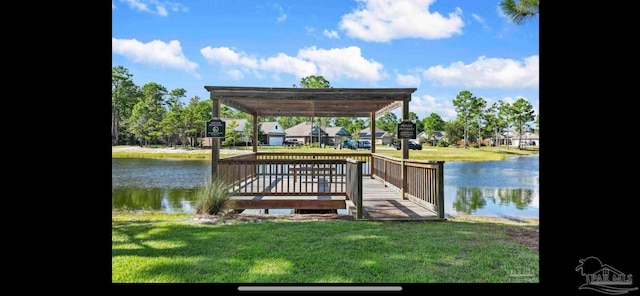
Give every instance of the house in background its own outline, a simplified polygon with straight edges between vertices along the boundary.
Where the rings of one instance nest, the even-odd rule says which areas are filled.
[[[351,135],[345,128],[341,127],[326,127],[325,130],[327,134],[327,141],[324,143],[328,145],[333,145],[338,144],[344,139],[350,139]]]
[[[260,129],[258,133],[258,138],[260,142],[268,145],[277,146],[282,146],[285,138],[286,134],[278,122],[264,122],[260,124]],[[251,140],[247,139],[244,135],[245,126],[249,123],[247,119],[236,119],[222,118],[221,120],[226,123],[226,128],[228,129],[230,125],[230,122],[234,121],[238,125],[233,131],[239,134],[239,144],[247,144],[251,143]],[[207,147],[211,146],[211,137],[207,137],[202,139],[202,146]]]
[[[415,141],[419,143],[422,138],[427,139],[430,143],[433,141],[433,137],[434,135],[427,135],[424,131],[417,134]],[[435,136],[436,143],[443,139],[446,139],[446,135],[444,131],[436,131],[434,132]]]
[[[372,141],[371,133],[371,129],[372,128],[368,127],[360,131],[359,136],[359,140],[368,140],[376,144],[382,144],[387,145],[392,144],[394,137],[394,135],[383,130],[378,128],[376,128],[375,135],[375,141]]]
[[[260,131],[258,136],[260,143],[263,143],[267,145],[274,146],[282,146],[284,142],[286,136],[286,132],[278,122],[264,122],[260,124]]]
[[[522,146],[540,146],[539,135],[534,133],[528,132],[524,132],[521,138],[522,142]],[[517,147],[520,141],[520,136],[516,134],[516,135],[511,138],[511,146],[513,146]]]
[[[317,126],[317,124],[313,124],[313,127],[311,122],[303,122],[285,130],[286,135],[286,139],[296,139],[300,143],[306,144],[315,142],[319,142],[319,137],[321,141],[327,138],[327,132]]]
[[[299,142],[306,144],[319,142],[326,145],[333,145],[342,138],[351,138],[351,134],[342,127],[320,127],[314,123],[312,127],[312,122],[304,122],[285,130],[286,134],[286,139],[295,139]]]

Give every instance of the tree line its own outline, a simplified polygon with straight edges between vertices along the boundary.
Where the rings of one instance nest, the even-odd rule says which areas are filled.
[[[140,145],[159,144],[171,146],[181,145],[200,146],[198,139],[204,137],[206,121],[212,117],[212,100],[202,100],[197,96],[191,97],[186,105],[182,100],[186,96],[186,92],[182,87],[169,91],[163,86],[153,81],[140,87],[134,83],[130,72],[122,66],[112,66],[112,145]],[[425,132],[434,145],[436,144],[435,132],[444,131],[450,140],[464,139],[464,147],[468,146],[470,134],[479,142],[484,138],[495,137],[496,143],[501,132],[512,127],[522,129],[533,120],[533,108],[524,98],[519,98],[512,104],[499,101],[487,107],[484,99],[474,96],[467,90],[460,92],[453,101],[457,114],[457,119],[446,122],[435,112],[421,120],[415,112],[409,112],[408,119],[416,123],[417,133]],[[301,123],[312,121],[320,127],[344,127],[356,141],[361,131],[370,126],[370,118],[330,117],[317,118],[282,116],[260,116],[259,123],[277,121],[284,130]],[[251,115],[232,108],[221,104],[220,117],[234,119],[248,119],[241,134],[234,131],[238,124],[233,120],[227,124],[227,130],[222,145],[240,142],[248,143],[253,140],[253,121]],[[400,119],[392,112],[386,112],[376,120],[376,127],[395,136]],[[311,75],[300,79],[299,84],[292,87],[317,88],[331,88],[330,82],[322,76]]]

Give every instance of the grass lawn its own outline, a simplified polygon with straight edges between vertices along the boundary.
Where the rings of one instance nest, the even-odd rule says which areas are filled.
[[[516,234],[537,233],[538,223],[497,222],[489,220],[450,220],[445,222],[421,221],[410,222],[350,221],[340,220],[293,222],[281,220],[225,225],[195,224],[191,220],[195,215],[155,213],[123,213],[113,212],[112,217],[112,282],[226,283],[486,283],[539,282],[539,258],[537,249],[528,248]],[[532,276],[522,276],[523,272]]]
[[[492,147],[470,148],[466,149],[462,148],[424,146],[423,150],[410,150],[409,155],[409,159],[426,160],[459,161],[480,161],[503,160],[511,156],[539,154],[538,148],[529,148],[525,150],[519,150],[513,147]],[[211,158],[211,148],[192,148],[188,150],[177,149],[173,150],[162,148],[152,148],[128,149],[127,146],[116,146],[112,148],[112,157],[159,158],[207,159]],[[291,148],[273,146],[260,146],[257,150],[261,152],[300,153],[361,153],[365,154],[370,152],[370,150],[358,150],[326,148],[313,148],[309,147]],[[252,147],[224,147],[221,150],[221,158],[248,152],[252,151]],[[400,158],[401,156],[401,151],[385,146],[378,145],[376,152],[382,154]]]
[[[409,159],[424,160],[459,161],[482,161],[503,160],[512,156],[529,155],[538,154],[539,150],[536,148],[529,148],[521,150],[513,147],[492,147],[470,148],[466,149],[462,148],[444,147],[438,147],[424,146],[422,150],[409,150]],[[376,152],[394,157],[401,158],[403,152],[399,150],[377,150]]]

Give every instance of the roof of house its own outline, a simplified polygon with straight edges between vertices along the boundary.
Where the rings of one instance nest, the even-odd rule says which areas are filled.
[[[391,137],[391,135],[387,132],[381,129],[377,128],[376,129],[375,138]],[[359,136],[362,137],[371,137],[371,128],[369,127],[366,128],[360,131]]]
[[[299,137],[310,136],[311,132],[311,122],[304,122],[289,128],[285,130],[287,136],[294,137]],[[326,135],[325,131],[321,129],[321,133],[322,135]],[[314,131],[314,135],[318,135],[316,131]],[[313,127],[317,127],[316,123]]]
[[[265,134],[273,130],[275,126],[280,126],[278,122],[262,122],[260,125],[260,129],[263,134]],[[285,134],[286,133],[281,126],[278,130],[274,130],[273,133]]]
[[[225,122],[227,125],[228,126],[231,121],[236,121],[234,122],[238,125],[234,130],[237,132],[243,132],[246,124],[248,123],[247,119],[241,119],[225,118],[221,118],[221,120]]]
[[[331,137],[340,136],[351,136],[351,135],[347,130],[342,127],[327,127],[323,129],[326,131],[327,135]]]
[[[436,137],[436,138],[440,138],[446,135],[444,131],[435,131],[434,133]],[[425,138],[429,136],[426,134],[427,133],[423,131],[419,133],[418,132],[417,137],[423,137]]]

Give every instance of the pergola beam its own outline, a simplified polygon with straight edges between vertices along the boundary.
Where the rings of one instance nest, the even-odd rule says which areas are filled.
[[[403,101],[396,101],[392,103],[384,107],[383,107],[377,111],[376,111],[375,115],[378,116],[383,114],[389,111],[402,107],[403,103]]]
[[[410,99],[416,88],[285,88],[251,87],[204,86],[210,93],[212,98],[218,99],[223,104],[249,114],[256,112],[260,115],[277,116],[342,117],[370,117],[372,113],[378,115],[399,107],[402,103]]]

